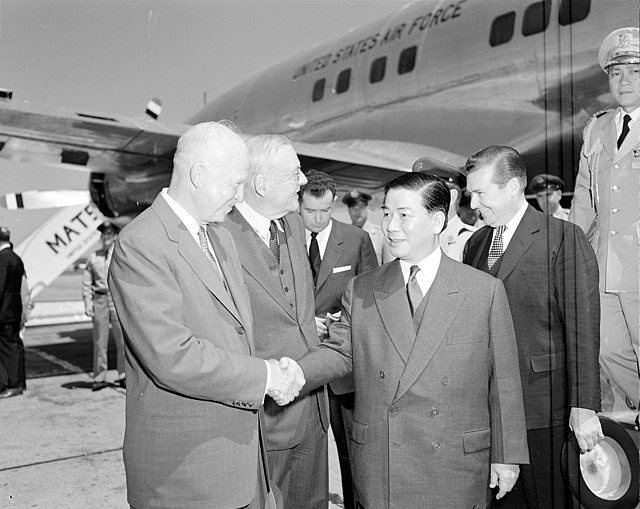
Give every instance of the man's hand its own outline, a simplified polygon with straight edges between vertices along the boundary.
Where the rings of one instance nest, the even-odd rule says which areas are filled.
[[[279,362],[274,359],[268,361],[271,367],[271,379],[270,384],[267,390],[267,394],[279,405],[285,405],[294,400],[305,383],[303,371],[295,361],[287,357],[282,357]]]
[[[519,466],[510,464],[491,463],[490,483],[489,487],[492,488],[498,486],[499,490],[498,494],[496,495],[496,499],[500,499],[508,492],[512,489],[516,482],[519,475]]]
[[[85,306],[85,315],[92,318],[94,316],[93,303],[86,303]]]
[[[315,316],[315,320],[316,326],[318,336],[321,341],[327,338],[328,336],[328,329],[324,318]]]
[[[573,431],[580,449],[585,452],[591,451],[600,440],[604,439],[604,435],[602,431],[601,424],[594,410],[589,409],[573,407],[570,412],[569,423],[569,428]]]

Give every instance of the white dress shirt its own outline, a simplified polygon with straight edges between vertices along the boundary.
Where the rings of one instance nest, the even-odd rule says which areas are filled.
[[[423,296],[427,294],[434,280],[441,261],[442,253],[441,248],[437,247],[433,252],[416,264],[400,260],[400,264],[405,284],[405,287],[408,282],[411,266],[418,265],[420,270],[416,275],[416,279],[422,292]]]

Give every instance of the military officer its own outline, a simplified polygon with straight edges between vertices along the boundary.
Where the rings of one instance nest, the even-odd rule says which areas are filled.
[[[600,364],[604,411],[622,412],[637,411],[640,394],[639,341],[638,333],[639,313],[639,223],[638,218],[640,187],[640,72],[639,27],[628,27],[613,31],[604,40],[598,52],[599,64],[608,77],[611,94],[616,104],[615,108],[598,113],[591,118],[584,131],[584,139],[572,206],[569,219],[582,227],[587,234],[596,253],[600,271],[601,333]]]
[[[373,197],[369,194],[355,189],[343,196],[342,201],[348,208],[349,215],[353,225],[363,229],[369,233],[376,255],[379,264],[385,263],[394,259],[380,227],[368,220],[368,204]]]
[[[546,174],[539,174],[534,177],[530,184],[531,191],[536,194],[536,199],[541,211],[551,216],[564,220],[568,220],[569,214],[569,210],[562,207],[560,203],[564,187],[564,182],[557,176]]]

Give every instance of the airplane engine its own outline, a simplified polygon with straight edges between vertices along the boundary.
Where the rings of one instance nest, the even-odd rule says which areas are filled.
[[[146,209],[153,201],[162,189],[170,184],[171,172],[163,172],[132,174],[123,175],[108,173],[91,173],[89,189],[92,201],[96,204],[99,210],[107,217],[134,216]]]

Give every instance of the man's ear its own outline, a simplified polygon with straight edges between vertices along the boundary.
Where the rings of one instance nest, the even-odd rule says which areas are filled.
[[[199,163],[195,163],[190,169],[189,174],[190,180],[192,184],[195,188],[199,188],[201,183],[202,173],[202,165]]]
[[[457,204],[458,199],[459,195],[459,190],[455,188],[451,188],[450,191],[450,207]]]
[[[438,211],[433,214],[434,229],[434,234],[437,235],[441,234],[444,229],[445,220],[446,216],[442,211]]]
[[[259,196],[264,197],[266,193],[266,187],[265,180],[266,182],[264,175],[263,175],[257,174],[259,175],[256,175],[252,182],[255,193]]]

